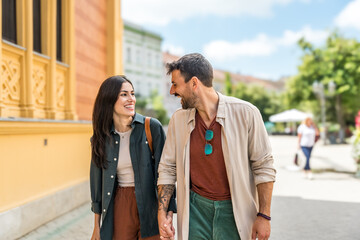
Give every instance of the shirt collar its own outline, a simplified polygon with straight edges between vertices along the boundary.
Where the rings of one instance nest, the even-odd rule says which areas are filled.
[[[217,116],[215,117],[220,118],[225,118],[225,96],[222,94],[218,92],[217,93],[219,97],[219,101],[218,105]]]
[[[144,124],[145,120],[145,117],[143,115],[136,113],[135,114],[132,121],[131,126],[133,129],[135,126],[136,121],[138,123]],[[115,133],[115,127],[113,123],[111,129],[110,133]]]

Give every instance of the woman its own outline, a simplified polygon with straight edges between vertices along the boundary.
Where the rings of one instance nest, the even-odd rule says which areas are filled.
[[[304,169],[305,173],[305,177],[311,180],[313,178],[310,166],[310,158],[313,147],[315,143],[315,139],[319,134],[319,132],[315,125],[310,117],[307,117],[303,122],[298,128],[297,130],[298,134],[298,147],[301,148],[306,158],[306,163]]]
[[[150,128],[152,136],[154,153],[153,157],[146,138],[144,127],[145,117],[135,112],[135,106],[136,100],[132,83],[124,76],[114,76],[105,80],[101,85],[95,101],[93,113],[93,135],[91,141],[92,157],[90,171],[90,182],[92,205],[92,210],[95,214],[95,222],[92,240],[132,239],[141,239],[152,240],[159,239],[157,216],[157,203],[156,184],[158,175],[157,170],[165,139],[164,131],[159,121],[152,118],[150,122]],[[169,215],[176,211],[174,195],[170,203]]]

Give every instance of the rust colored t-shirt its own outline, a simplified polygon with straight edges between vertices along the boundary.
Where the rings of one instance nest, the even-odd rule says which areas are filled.
[[[196,111],[195,122],[195,127],[191,134],[190,141],[190,172],[191,190],[204,197],[213,200],[229,200],[231,198],[228,180],[226,172],[221,142],[221,125],[214,119],[208,129],[206,126],[200,115]],[[213,151],[210,155],[205,155],[205,146],[206,142],[205,137],[205,133],[207,129],[213,130],[213,139],[207,142],[212,145]]]

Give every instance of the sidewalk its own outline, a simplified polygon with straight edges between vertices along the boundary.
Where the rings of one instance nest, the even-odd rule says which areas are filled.
[[[355,163],[351,157],[349,145],[324,145],[320,142],[315,145],[311,160],[311,165],[314,170],[314,180],[308,180],[304,178],[302,170],[294,166],[293,161],[294,155],[297,149],[297,138],[292,136],[270,136],[277,173],[277,179],[274,185],[272,212],[272,230],[271,239],[279,240],[296,239],[354,239],[347,236],[360,236],[360,230],[358,226],[358,217],[360,210],[360,179],[354,178],[353,173],[356,169]],[[90,239],[93,228],[94,217],[90,209],[90,202],[44,225],[20,239],[25,240],[55,240],[66,239],[83,240]]]
[[[317,143],[313,151],[310,163],[314,173],[314,179],[311,181],[305,178],[304,174],[301,168],[295,166],[293,162],[297,144],[295,137],[274,136],[270,138],[272,145],[275,162],[275,166],[277,170],[277,179],[274,188],[273,196],[299,197],[305,199],[311,199],[331,201],[350,202],[355,202],[360,203],[360,179],[354,178],[354,173],[356,169],[355,161],[351,158],[349,145],[324,145]]]
[[[78,240],[89,240],[91,237],[94,224],[94,214],[90,210],[91,203],[89,202],[63,215],[48,223],[43,225],[35,230],[24,236],[18,239],[21,240],[61,240],[65,239]]]
[[[355,178],[353,173],[356,169],[356,165],[350,154],[350,145],[328,145],[324,146],[321,142],[317,143],[312,154],[311,161],[311,166],[314,170],[314,180],[309,180],[305,178],[302,169],[295,167],[293,163],[297,143],[295,137],[283,137],[275,136],[270,137],[273,149],[275,164],[277,171],[277,179],[274,185],[272,204],[272,231],[270,239],[281,240],[305,239],[310,240],[346,239],[357,239],[360,234],[359,222],[358,218],[360,211],[360,179]]]
[[[348,144],[342,144],[324,145],[320,140],[314,147],[311,156],[311,162],[310,160],[311,167],[315,172],[322,171],[331,171],[340,172],[355,173],[356,169],[356,165],[354,161],[351,156],[351,146]],[[276,166],[291,168],[294,167],[293,160],[294,162],[294,156],[297,150],[297,137],[293,136],[270,136],[271,145],[272,145],[275,162]]]

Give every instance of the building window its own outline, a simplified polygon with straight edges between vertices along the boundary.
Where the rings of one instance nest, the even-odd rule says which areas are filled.
[[[128,63],[131,63],[131,49],[129,46],[126,51],[127,56],[126,57]]]
[[[141,55],[140,50],[137,50],[136,55],[136,60],[137,64],[139,64],[140,66],[141,62]]]
[[[56,58],[58,61],[62,61],[62,6],[62,0],[57,0],[56,5],[57,5],[56,14]]]
[[[17,32],[16,23],[16,0],[2,0],[2,38],[14,43],[17,43],[17,37],[16,30]]]
[[[42,52],[41,45],[41,4],[41,0],[33,0],[33,50],[40,53]]]
[[[156,55],[156,61],[158,69],[159,68],[161,67],[161,58],[159,54]]]
[[[1,51],[2,71],[0,90],[1,105],[0,110],[0,118],[6,118],[11,117],[43,119],[76,119],[75,97],[73,90],[76,84],[74,68],[75,62],[74,41],[75,32],[71,31],[74,21],[75,0],[0,0],[2,24],[2,36],[3,42]],[[56,63],[57,59],[68,64]]]
[[[148,66],[151,67],[152,65],[152,57],[151,53],[148,53]]]

